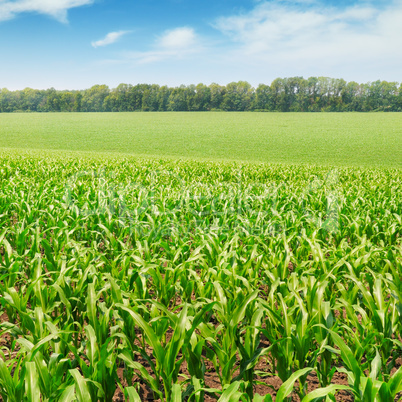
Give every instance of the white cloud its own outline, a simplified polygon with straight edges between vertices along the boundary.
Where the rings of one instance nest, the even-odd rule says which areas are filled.
[[[0,0],[0,21],[8,20],[13,18],[17,15],[21,13],[33,12],[36,13],[45,14],[57,19],[62,22],[67,22],[67,13],[70,8],[80,7],[80,6],[92,4],[95,0]]]
[[[401,82],[402,48],[400,40],[402,36],[402,0],[356,0],[353,4],[330,6],[323,0],[255,0],[252,10],[225,16],[215,21],[216,35],[208,33],[202,35],[190,27],[181,27],[163,32],[156,36],[146,51],[126,52],[119,59],[98,61],[99,71],[109,71],[114,78],[118,69],[128,82],[135,76],[138,82],[156,82],[160,84],[178,85],[182,83],[213,82],[224,84],[233,81],[246,80],[255,86],[261,83],[269,83],[278,77],[305,76],[325,76],[360,82],[374,81],[378,79]]]
[[[161,48],[168,49],[176,50],[181,49],[187,49],[193,46],[196,42],[196,37],[195,33],[193,29],[188,27],[181,27],[175,29],[166,31],[159,39],[159,45]]]
[[[353,74],[357,76],[360,68],[361,77],[369,72],[372,76],[377,72],[377,77],[384,77],[389,73],[396,74],[396,68],[402,64],[402,48],[400,40],[402,36],[402,1],[398,0],[385,3],[366,3],[343,7],[332,7],[317,1],[310,4],[276,0],[259,2],[254,9],[246,13],[224,17],[217,20],[213,26],[226,36],[231,42],[230,51],[224,55],[235,63],[244,63],[258,71],[263,68],[277,71],[276,76],[303,75],[323,75],[342,76],[347,79]]]
[[[132,52],[127,54],[128,58],[134,60],[139,64],[143,64],[156,62],[171,58],[181,58],[199,52],[202,48],[199,40],[193,28],[187,27],[179,27],[174,29],[165,31],[155,42],[152,50],[144,52]]]
[[[111,32],[106,35],[103,39],[96,41],[92,42],[91,44],[94,48],[109,45],[115,43],[119,38],[128,33],[130,32],[128,31],[119,31],[115,32]]]

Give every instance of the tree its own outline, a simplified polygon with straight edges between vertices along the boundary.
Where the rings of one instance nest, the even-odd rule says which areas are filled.
[[[260,110],[265,110],[270,111],[274,110],[274,103],[272,91],[271,87],[269,85],[261,84],[257,87],[254,100],[253,109]]]
[[[168,109],[168,105],[169,97],[171,93],[171,89],[166,86],[161,86],[163,87],[160,87],[157,97],[158,105],[158,110],[161,111],[167,111]]]
[[[41,102],[42,98],[42,93],[41,91],[30,88],[25,88],[22,92],[21,90],[21,95],[20,108],[25,111],[38,111],[38,107]]]
[[[19,102],[17,98],[17,92],[12,92],[5,88],[4,88],[0,90],[0,111],[3,112],[12,112],[19,109]]]
[[[60,111],[60,93],[53,88],[51,88],[46,91],[45,97],[46,99],[45,107],[45,111],[52,111],[56,112]]]
[[[186,111],[188,110],[188,106],[186,96],[186,90],[185,86],[181,86],[173,89],[169,97],[168,102],[168,110],[171,111]]]
[[[208,87],[210,88],[211,96],[211,101],[210,105],[211,109],[222,109],[222,104],[224,96],[226,92],[226,88],[225,87],[215,83],[213,83]]]
[[[345,85],[341,92],[342,102],[344,106],[344,110],[351,111],[362,111],[362,106],[361,85],[356,82],[352,81]]]
[[[288,111],[288,106],[286,101],[286,97],[284,80],[280,78],[276,78],[271,84],[271,90],[273,102],[274,110],[279,111],[284,111],[282,112]]]
[[[226,87],[226,92],[224,96],[223,95],[222,107],[224,110],[233,111],[241,111],[250,110],[251,106],[253,102],[254,90],[248,82],[243,81],[229,83]]]
[[[108,86],[104,85],[94,85],[89,89],[84,91],[81,103],[83,111],[92,112],[99,112],[104,111],[104,104],[105,98],[109,95],[110,91]]]
[[[159,108],[158,91],[159,93],[159,85],[150,85],[148,89],[144,90],[142,98],[142,110],[145,111],[157,111]]]
[[[194,93],[192,99],[192,103],[191,110],[200,111],[206,111],[210,109],[211,97],[211,89],[207,86],[201,83],[199,83],[195,88]]]
[[[196,111],[219,110],[237,111],[258,110],[290,112],[341,111],[402,111],[402,89],[399,83],[378,80],[364,84],[325,77],[290,77],[276,79],[269,85],[261,84],[255,89],[246,81],[231,82],[225,86],[213,83],[208,86],[201,83],[173,88],[166,86],[143,84],[132,85],[121,83],[114,90],[105,85],[95,85],[87,90],[77,91],[59,91],[53,88],[42,90],[27,88],[15,91],[0,88],[0,112],[29,111],[47,112],[51,111],[62,112],[145,111]]]

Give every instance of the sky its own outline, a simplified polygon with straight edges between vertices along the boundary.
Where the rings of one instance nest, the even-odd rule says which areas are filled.
[[[133,84],[144,83],[174,86],[214,82],[224,85],[233,81],[245,80],[256,86],[261,83],[270,84],[276,77],[309,76],[340,78],[360,83],[381,80],[402,82],[402,0],[293,0],[28,0],[0,0],[0,87],[12,90],[27,88],[85,89],[97,84],[105,84],[112,88],[122,83]]]

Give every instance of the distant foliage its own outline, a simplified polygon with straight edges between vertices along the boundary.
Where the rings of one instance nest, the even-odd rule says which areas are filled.
[[[121,84],[116,88],[112,89],[105,85],[96,85],[87,90],[58,91],[53,88],[45,90],[37,90],[29,88],[17,91],[10,91],[6,89],[0,89],[0,112],[16,112],[20,111],[37,112],[107,112],[130,111],[208,111],[213,110],[236,111],[331,112],[356,111],[360,112],[375,111],[402,111],[402,85],[396,82],[378,81],[363,84],[325,77],[311,77],[307,79],[300,77],[278,78],[269,85],[261,84],[255,89],[246,81],[232,82],[224,86],[213,83],[208,86],[201,83],[197,85],[181,86],[173,88],[165,86],[142,84],[135,85]]]

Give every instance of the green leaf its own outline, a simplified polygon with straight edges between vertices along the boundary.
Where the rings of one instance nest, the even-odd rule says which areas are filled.
[[[305,368],[297,371],[290,376],[288,380],[283,383],[279,389],[276,396],[276,402],[283,402],[286,397],[292,392],[294,385],[294,384],[297,379],[313,370],[313,368]]]
[[[92,400],[91,397],[87,384],[86,380],[83,378],[77,369],[70,369],[69,372],[73,377],[74,379],[78,402],[87,402]]]
[[[270,394],[264,395],[266,396],[262,396],[259,394],[255,394],[253,398],[253,402],[273,402],[272,397]]]
[[[34,362],[27,362],[25,366],[26,367],[25,378],[25,388],[27,396],[28,402],[36,402],[41,399],[41,394],[39,386],[39,377],[37,371],[36,366]]]
[[[350,348],[349,348],[338,334],[331,330],[328,330],[332,337],[334,342],[339,348],[341,352],[341,357],[344,363],[348,368],[350,370],[354,373],[356,380],[364,375],[361,369]]]
[[[148,340],[149,340],[151,346],[155,354],[157,360],[161,365],[164,361],[165,353],[162,347],[160,342],[152,328],[141,316],[132,310],[132,309],[120,304],[116,304],[116,306],[128,312],[136,324],[141,327],[144,331]]]
[[[71,402],[76,401],[75,392],[75,386],[74,384],[65,388],[65,389],[58,400],[58,402]]]
[[[174,384],[172,387],[172,394],[171,401],[174,402],[181,402],[182,400],[182,395],[181,388],[180,384]]]
[[[141,402],[141,399],[135,388],[131,386],[132,387],[127,387],[124,389],[124,393],[129,402]]]
[[[172,338],[169,343],[167,352],[165,356],[166,368],[168,368],[171,372],[167,374],[170,375],[174,368],[175,362],[180,349],[184,342],[185,338],[185,332],[187,320],[187,304],[185,304],[180,314],[179,319],[176,323],[176,327],[174,328],[174,332]]]
[[[371,369],[370,376],[369,376],[373,381],[376,380],[380,372],[382,364],[380,355],[379,354],[377,348],[376,351],[376,355],[371,364]]]
[[[308,402],[313,401],[317,398],[321,398],[328,395],[334,395],[335,392],[339,390],[348,390],[353,391],[350,387],[343,385],[332,384],[324,388],[320,388],[315,390],[311,392],[303,398],[302,402]]]
[[[7,367],[2,358],[0,358],[0,380],[1,384],[6,390],[9,397],[11,401],[14,401],[15,390],[15,386],[13,380],[13,379]]]
[[[393,398],[400,392],[402,391],[402,367],[400,367],[392,376],[389,380],[388,383],[389,390]]]
[[[35,355],[34,360],[35,364],[38,371],[40,381],[40,385],[45,397],[50,397],[52,380],[49,374],[49,369],[41,353],[39,352]]]
[[[248,304],[258,296],[258,290],[256,290],[247,297],[243,302],[235,311],[232,316],[230,323],[231,326],[237,326],[239,323],[243,318]]]
[[[238,392],[239,387],[241,383],[240,381],[235,381],[237,382],[234,382],[227,388],[225,390],[222,394],[218,401],[219,402],[235,402],[239,401],[239,396],[242,394]]]
[[[140,363],[133,361],[128,351],[127,350],[117,356],[124,361],[129,367],[139,371],[141,377],[147,382],[154,392],[159,392],[159,383],[154,377],[150,375],[147,371]]]

